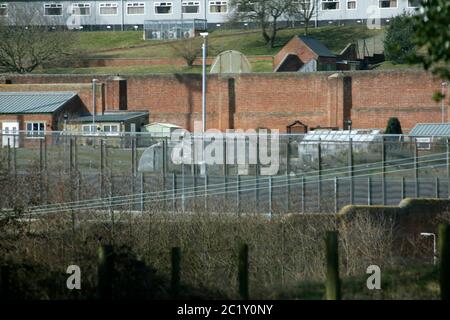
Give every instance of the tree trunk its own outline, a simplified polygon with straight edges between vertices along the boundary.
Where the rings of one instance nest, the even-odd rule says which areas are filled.
[[[267,44],[270,40],[270,38],[268,34],[267,35],[266,27],[266,23],[263,21],[261,21],[262,31],[262,35],[266,43]]]
[[[276,36],[277,34],[277,21],[278,20],[274,19],[272,27],[272,30],[270,40],[270,48],[274,48]]]

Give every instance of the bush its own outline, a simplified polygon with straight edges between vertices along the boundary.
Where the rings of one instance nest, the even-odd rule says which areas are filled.
[[[405,14],[393,18],[388,28],[384,44],[385,58],[395,64],[402,64],[410,62],[416,55],[416,47],[413,41],[414,33],[414,25],[411,15]]]
[[[393,117],[389,119],[387,125],[385,132],[385,134],[402,134],[402,130],[400,122],[397,117]]]

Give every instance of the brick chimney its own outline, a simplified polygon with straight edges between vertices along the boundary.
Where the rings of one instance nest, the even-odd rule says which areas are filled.
[[[127,110],[127,80],[117,75],[109,78],[106,81],[106,110],[109,111]]]

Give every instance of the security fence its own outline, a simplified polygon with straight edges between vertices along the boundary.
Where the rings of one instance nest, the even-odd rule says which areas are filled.
[[[403,136],[390,136],[374,135],[361,141],[357,136],[339,137],[339,139],[313,140],[307,135],[279,135],[277,148],[269,152],[278,162],[278,169],[275,175],[263,175],[263,167],[259,158],[262,145],[258,139],[256,145],[256,163],[248,163],[252,151],[251,136],[244,137],[244,165],[236,160],[242,153],[234,139],[221,141],[220,157],[225,161],[211,164],[198,162],[179,163],[172,161],[180,143],[166,137],[157,137],[146,134],[132,134],[113,136],[92,136],[54,132],[37,136],[25,132],[1,135],[0,168],[6,177],[2,187],[5,191],[0,196],[4,208],[13,208],[19,196],[23,205],[38,212],[52,212],[60,210],[103,209],[108,208],[143,212],[155,207],[169,211],[184,212],[194,211],[277,214],[291,212],[313,212],[317,213],[336,212],[346,204],[396,204],[405,197],[430,197],[449,198],[450,163],[449,140],[443,136],[426,140]],[[218,141],[192,136],[179,141],[193,147],[197,143],[207,148]],[[7,194],[14,189],[16,197],[12,198]]]

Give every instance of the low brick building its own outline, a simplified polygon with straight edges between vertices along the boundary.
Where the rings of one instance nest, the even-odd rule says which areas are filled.
[[[273,67],[274,65],[274,72],[295,72],[300,71],[305,67],[311,66],[312,67],[311,71],[332,71],[336,70],[336,65],[337,59],[336,55],[332,52],[318,40],[304,36],[294,36],[279,52],[274,58]]]
[[[46,131],[59,131],[64,129],[64,116],[71,117],[75,117],[88,112],[88,111],[78,96],[76,92],[0,92],[0,128],[3,135],[2,146],[14,146],[15,142],[8,138],[8,133],[12,133],[20,131],[26,131],[29,138],[35,138],[40,136]]]

